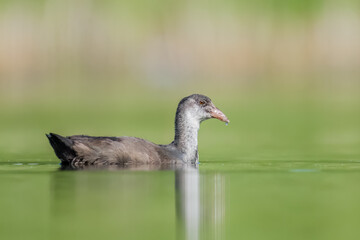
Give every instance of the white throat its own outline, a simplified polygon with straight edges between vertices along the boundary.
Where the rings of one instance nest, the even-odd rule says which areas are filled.
[[[182,116],[177,119],[176,126],[176,131],[174,143],[183,154],[183,160],[187,162],[196,162],[198,159],[198,131],[200,127],[200,123],[198,119],[194,118],[192,112],[185,111]]]

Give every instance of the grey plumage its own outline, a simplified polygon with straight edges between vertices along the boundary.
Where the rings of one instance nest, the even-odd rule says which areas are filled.
[[[57,156],[62,162],[62,166],[70,166],[76,168],[87,166],[129,165],[130,164],[166,164],[189,163],[194,163],[198,161],[198,147],[197,136],[201,121],[211,118],[217,118],[228,123],[228,120],[224,114],[214,106],[210,99],[203,95],[195,94],[184,98],[180,102],[176,111],[175,124],[175,134],[174,141],[167,145],[159,145],[140,138],[132,137],[94,137],[83,135],[77,135],[65,137],[52,133],[46,135]],[[221,113],[219,116],[214,113]]]

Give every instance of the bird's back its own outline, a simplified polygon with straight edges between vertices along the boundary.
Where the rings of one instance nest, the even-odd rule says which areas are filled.
[[[173,154],[164,146],[158,145],[140,138],[130,137],[94,137],[82,135],[77,135],[66,137],[50,133],[52,134],[47,135],[52,146],[56,154],[61,160],[63,164],[68,164],[76,167],[96,165],[97,166],[115,165],[136,164],[155,164],[168,163],[173,160]]]

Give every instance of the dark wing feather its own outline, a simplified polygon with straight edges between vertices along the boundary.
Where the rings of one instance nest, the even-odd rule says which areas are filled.
[[[69,137],[74,143],[73,147],[77,154],[77,159],[75,160],[81,164],[93,165],[130,164],[136,163],[137,164],[160,163],[166,159],[162,158],[159,153],[160,146],[140,138],[130,137],[94,137],[79,135]]]
[[[62,161],[69,162],[73,160],[76,156],[76,154],[73,148],[73,142],[69,139],[53,133],[46,134],[46,135],[50,143],[54,150],[57,157]]]

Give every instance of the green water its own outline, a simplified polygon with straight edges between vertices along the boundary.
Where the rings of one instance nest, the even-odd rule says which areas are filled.
[[[200,239],[354,239],[360,238],[360,230],[358,226],[360,219],[360,193],[358,185],[360,181],[360,162],[283,162],[275,163],[271,161],[261,162],[231,162],[217,163],[207,162],[201,163],[199,169],[189,173],[199,180],[192,183],[198,186],[198,193],[184,193],[174,181],[182,171],[60,171],[57,164],[51,162],[38,164],[33,161],[29,163],[0,164],[1,207],[0,228],[2,239],[175,239],[179,235],[185,236],[189,230],[184,227],[189,219],[182,217],[186,207],[178,207],[188,201],[198,202],[198,214],[192,217],[197,223],[198,229],[194,231]]]
[[[171,142],[174,107],[170,104],[156,110],[141,112],[118,106],[118,110],[83,108],[81,113],[63,108],[52,109],[45,106],[19,109],[9,108],[0,120],[2,136],[0,143],[0,239],[207,239],[360,239],[360,187],[360,136],[358,104],[291,103],[266,104],[266,101],[255,103],[233,103],[229,101],[218,105],[231,120],[231,124],[226,127],[223,123],[213,120],[203,123],[200,131],[199,140],[200,163],[197,169],[187,168],[180,170],[146,171],[113,170],[87,171],[62,171],[43,133],[50,131],[66,134],[85,133],[95,135],[133,135],[162,143]]]

